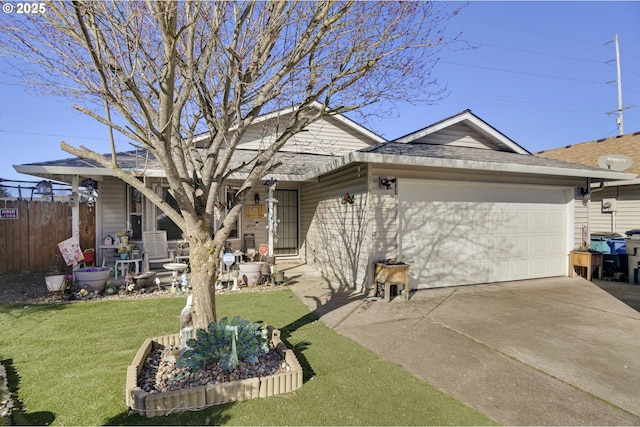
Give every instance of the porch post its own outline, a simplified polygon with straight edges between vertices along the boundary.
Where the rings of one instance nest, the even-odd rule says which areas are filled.
[[[76,237],[79,243],[80,241],[80,235],[79,212],[79,206],[80,202],[79,197],[79,175],[73,175],[72,180],[72,203],[71,207],[72,213],[72,237]],[[86,249],[85,247],[80,249]]]
[[[274,197],[274,192],[277,182],[276,180],[272,179],[267,183],[268,187],[268,196],[267,200],[268,204],[267,232],[268,236],[268,256],[273,258],[274,250],[274,244],[276,240],[275,236],[277,232],[278,221],[277,216],[277,205],[278,201]]]

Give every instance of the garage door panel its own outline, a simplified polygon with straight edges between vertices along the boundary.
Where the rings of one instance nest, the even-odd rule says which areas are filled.
[[[566,216],[568,197],[565,190],[534,188],[525,186],[475,183],[426,182],[415,180],[399,180],[398,189],[400,224],[400,242],[401,256],[412,264],[410,271],[413,287],[433,287],[512,280],[563,275],[566,268],[566,241],[567,225]]]
[[[563,233],[565,230],[565,215],[562,211],[557,213],[549,213],[545,216],[547,216],[547,228],[549,232],[556,233]]]
[[[549,245],[549,238],[545,235],[535,235],[530,237],[530,255],[534,256],[540,254],[544,255],[548,251]]]

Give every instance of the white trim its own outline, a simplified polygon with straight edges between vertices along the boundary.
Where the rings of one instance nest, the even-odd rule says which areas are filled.
[[[358,124],[352,120],[339,113],[333,113],[322,117],[332,117],[359,133],[375,141],[375,143],[379,143],[386,142],[387,140],[371,131]],[[278,117],[289,115],[299,110],[301,106],[297,105],[296,106],[284,108],[258,117],[251,123],[251,126]],[[193,143],[205,140],[209,137],[209,132],[206,132],[193,138]],[[319,110],[323,108],[323,105],[317,101],[313,101],[310,106]],[[237,128],[237,126],[233,126],[227,131],[230,132]]]
[[[509,149],[510,151],[521,154],[530,154],[529,152],[482,120],[469,111],[464,112],[452,117],[400,138],[394,141],[400,143],[409,143],[421,138],[439,131],[456,124],[461,123],[465,124],[487,137],[498,145]]]

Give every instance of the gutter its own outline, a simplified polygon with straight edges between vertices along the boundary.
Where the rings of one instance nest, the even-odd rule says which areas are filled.
[[[447,169],[463,169],[481,171],[519,173],[518,174],[550,175],[580,178],[593,178],[611,181],[622,181],[635,180],[637,175],[627,173],[596,169],[577,169],[508,163],[499,163],[468,160],[445,159],[429,157],[418,157],[360,152],[353,152],[342,157],[304,175],[302,180],[309,181],[351,163],[370,163],[387,164],[397,166],[410,166],[429,167]]]

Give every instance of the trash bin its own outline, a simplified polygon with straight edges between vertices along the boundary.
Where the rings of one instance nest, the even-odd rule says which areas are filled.
[[[610,248],[610,253],[615,254],[626,254],[626,239],[608,239],[608,241],[607,242]]]
[[[592,236],[591,241],[591,249],[595,251],[600,252],[604,254],[610,254],[611,252],[611,248],[607,242],[606,239],[602,238],[593,238]]]

